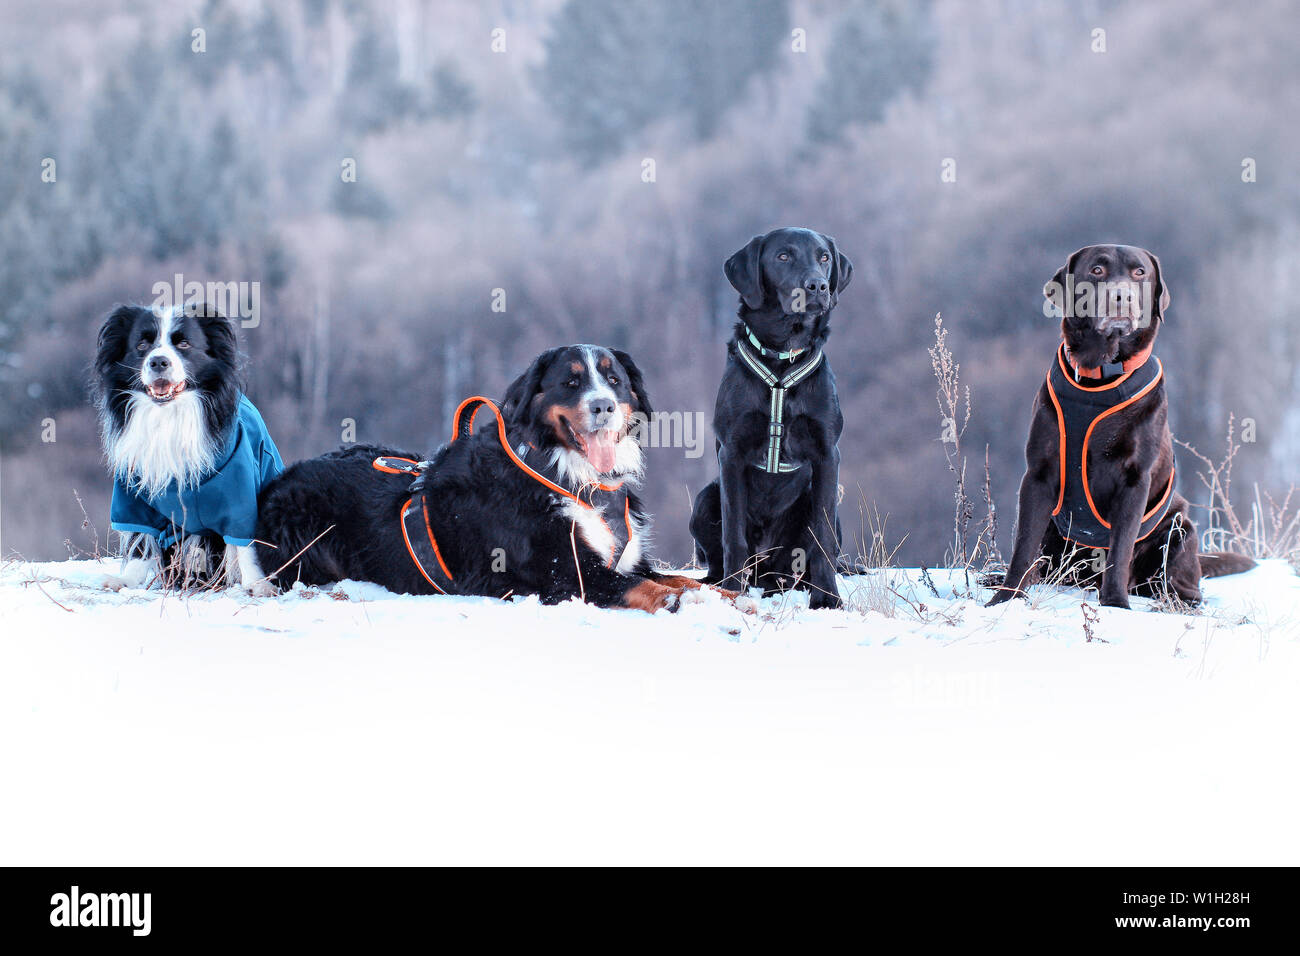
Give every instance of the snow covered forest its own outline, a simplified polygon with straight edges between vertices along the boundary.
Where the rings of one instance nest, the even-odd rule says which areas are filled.
[[[356,438],[430,449],[446,437],[450,410],[468,393],[496,394],[542,347],[576,340],[627,348],[640,361],[659,409],[709,417],[736,301],[720,264],[754,234],[780,224],[807,225],[834,236],[857,268],[835,316],[830,352],[848,425],[841,445],[847,502],[885,515],[899,563],[940,565],[952,544],[952,494],[927,350],[940,311],[974,409],[964,446],[981,484],[985,445],[1006,548],[1030,400],[1057,338],[1056,322],[1043,316],[1040,289],[1071,250],[1093,241],[1126,241],[1158,252],[1173,294],[1169,325],[1160,340],[1177,436],[1218,459],[1230,414],[1256,426],[1235,459],[1235,488],[1281,494],[1300,473],[1300,322],[1296,313],[1300,132],[1287,118],[1300,98],[1292,44],[1300,15],[1290,3],[1049,3],[859,0],[483,0],[314,0],[25,4],[0,3],[0,513],[5,554],[50,560],[106,547],[108,487],[84,383],[97,325],[115,301],[151,301],[154,283],[186,279],[260,282],[262,322],[242,331],[249,388],[288,460],[337,446],[352,420]],[[707,426],[700,447],[651,449],[648,494],[662,556],[687,561],[689,497],[716,472]],[[1185,467],[1180,490],[1203,505],[1206,490]]]

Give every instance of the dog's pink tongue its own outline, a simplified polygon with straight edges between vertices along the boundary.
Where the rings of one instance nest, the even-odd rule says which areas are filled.
[[[616,433],[609,429],[590,433],[585,436],[586,451],[588,460],[601,474],[611,472],[615,466],[616,456]]]

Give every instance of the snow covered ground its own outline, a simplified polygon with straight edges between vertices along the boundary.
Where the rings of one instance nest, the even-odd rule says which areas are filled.
[[[768,599],[750,616],[712,596],[673,615],[463,598],[399,596],[356,582],[260,600],[232,591],[183,598],[130,588],[108,590],[117,562],[9,563],[0,574],[0,768],[4,768],[2,864],[476,863],[1295,864],[1300,846],[1296,755],[1300,713],[1300,579],[1282,561],[1206,584],[1207,606],[1195,617],[1164,613],[1139,600],[1132,611],[1100,609],[1087,641],[1081,592],[1046,588],[990,611],[962,595],[962,578],[935,574],[939,598],[911,571],[841,579],[842,592],[858,610],[809,611],[798,596]]]

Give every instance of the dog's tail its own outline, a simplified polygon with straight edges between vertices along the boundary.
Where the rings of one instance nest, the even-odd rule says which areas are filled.
[[[1243,555],[1220,551],[1199,553],[1202,577],[1215,577],[1247,572],[1258,565],[1255,561]]]
[[[863,560],[855,558],[851,558],[846,555],[841,555],[835,560],[836,574],[843,576],[851,576],[868,574],[871,570]]]

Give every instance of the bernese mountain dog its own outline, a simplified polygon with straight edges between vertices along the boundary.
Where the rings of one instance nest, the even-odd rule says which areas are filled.
[[[124,536],[124,560],[140,556],[153,565],[165,586],[205,586],[219,582],[239,583],[260,596],[276,592],[259,567],[253,545],[258,493],[284,466],[258,410],[240,391],[239,356],[233,323],[210,305],[190,304],[162,310],[130,305],[117,307],[100,327],[93,384],[105,453],[114,478],[109,525]]]
[[[457,415],[460,432],[428,459],[379,445],[353,445],[291,466],[261,493],[256,539],[259,559],[281,585],[318,585],[345,579],[372,581],[398,593],[495,596],[538,595],[545,605],[578,598],[599,606],[675,610],[684,591],[701,586],[695,579],[652,572],[646,553],[651,519],[635,492],[643,473],[643,455],[635,428],[653,413],[640,369],[626,352],[589,345],[574,345],[546,350],[510,385],[498,410],[483,398],[461,407],[478,415],[479,431],[472,431],[473,414]]]

